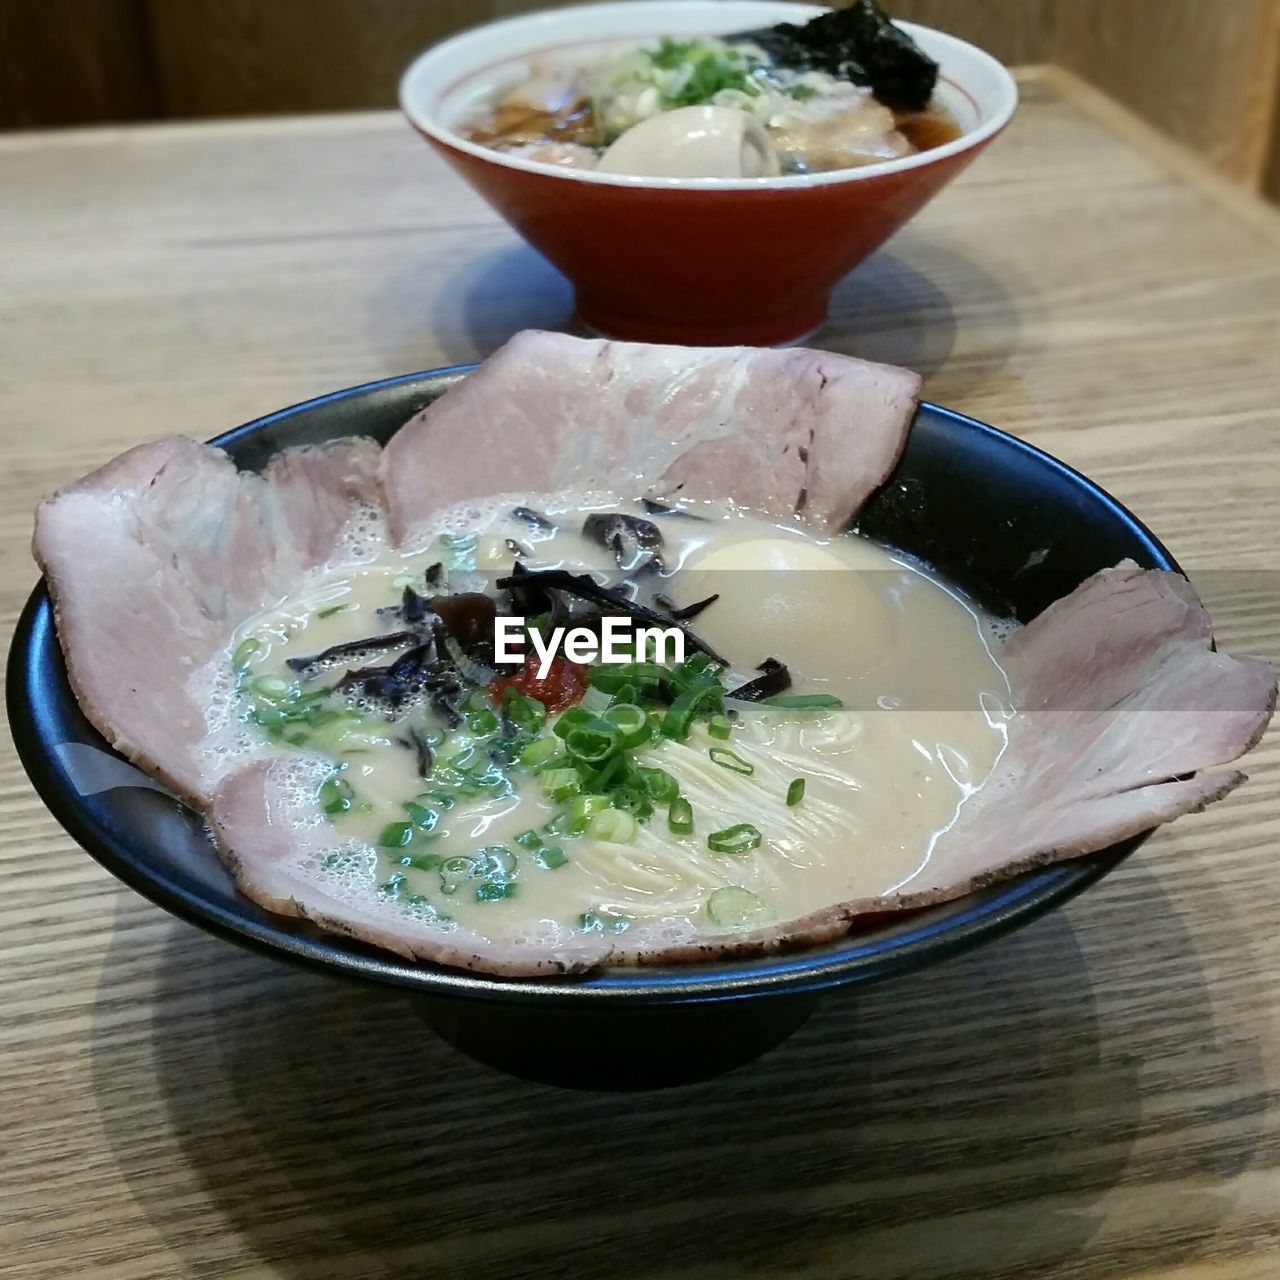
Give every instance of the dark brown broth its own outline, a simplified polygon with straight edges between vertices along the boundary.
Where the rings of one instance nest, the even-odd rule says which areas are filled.
[[[962,131],[957,121],[942,107],[932,104],[921,112],[894,112],[896,127],[919,152],[931,150],[956,140],[961,136]]]

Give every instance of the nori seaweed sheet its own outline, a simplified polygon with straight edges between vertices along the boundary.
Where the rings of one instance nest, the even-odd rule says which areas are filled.
[[[884,106],[905,111],[918,111],[927,108],[937,81],[939,67],[906,33],[895,27],[875,0],[857,0],[849,7],[824,14],[803,25],[783,23],[771,28],[733,34],[725,39],[757,44],[780,66],[824,71],[870,89]]]

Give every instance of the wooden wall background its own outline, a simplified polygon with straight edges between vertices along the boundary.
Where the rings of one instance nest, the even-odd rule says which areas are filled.
[[[415,51],[445,34],[492,17],[540,7],[549,0],[0,0],[0,128],[161,118],[333,110],[392,105],[399,72]],[[1055,61],[1068,66],[1209,159],[1234,180],[1280,194],[1280,0],[889,0],[894,14],[954,31],[1012,63]]]

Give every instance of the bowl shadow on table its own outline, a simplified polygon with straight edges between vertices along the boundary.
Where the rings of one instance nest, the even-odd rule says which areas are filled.
[[[994,379],[1001,377],[1019,338],[1019,313],[1005,284],[972,258],[925,233],[908,227],[841,281],[833,292],[828,323],[812,338],[811,345],[866,359],[904,366],[923,375],[926,398],[963,410],[968,400]]]
[[[522,241],[468,255],[440,281],[438,261],[428,258],[403,262],[374,289],[366,310],[366,325],[372,330],[370,342],[386,355],[388,373],[414,371],[438,364],[470,363],[482,359],[519,331],[530,328],[560,330],[587,335],[574,315],[573,291],[568,281],[540,254]]]
[[[846,277],[833,292],[830,321],[805,344],[911,368],[930,380],[952,357],[957,338],[956,300],[973,319],[976,355],[949,366],[943,388],[954,404],[1000,370],[1018,341],[1018,313],[1002,284],[977,263],[936,240],[908,229]],[[389,367],[401,372],[423,365],[422,342],[428,332],[450,362],[468,362],[491,352],[523,328],[551,328],[589,337],[589,332],[573,312],[572,288],[548,261],[529,246],[518,242],[469,258],[438,287],[432,284],[432,264],[405,264],[377,291],[369,309],[369,324],[378,326],[377,345],[390,353]],[[424,308],[423,299],[434,296],[434,303]]]
[[[758,1063],[708,1083],[647,1095],[580,1094],[525,1084],[469,1062],[425,1031],[405,999],[287,969],[175,924],[167,943],[147,1050],[155,1061],[158,1093],[144,1108],[102,1106],[104,1129],[136,1200],[195,1275],[208,1265],[207,1241],[185,1205],[208,1202],[278,1275],[484,1278],[758,1274],[913,1280],[1058,1275],[1105,1221],[1101,1200],[1134,1163],[1133,1183],[1178,1179],[1178,1216],[1148,1237],[1163,1261],[1188,1255],[1231,1206],[1215,1186],[1250,1162],[1269,1097],[1253,1043],[1220,1042],[1194,950],[1174,910],[1141,865],[1128,866],[1123,896],[1098,890],[1074,910],[1087,924],[1087,959],[1064,912],[956,960],[890,984],[830,994],[808,1027]],[[1196,1102],[1194,1123],[1230,1122],[1229,1146],[1169,1139],[1177,1090],[1212,1070],[1214,1087]],[[95,1086],[103,1098],[119,1087],[138,1045],[110,1033],[110,1010],[95,1044]],[[1120,1006],[1098,1011],[1090,982],[1131,993]],[[107,968],[132,966],[127,930],[113,940]],[[1136,943],[1131,920],[1141,909],[1145,944]],[[156,1158],[158,1139],[174,1154]]]

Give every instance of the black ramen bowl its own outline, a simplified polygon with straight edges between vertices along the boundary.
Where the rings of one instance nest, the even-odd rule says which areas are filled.
[[[647,1088],[702,1079],[742,1065],[783,1040],[806,1019],[823,989],[886,978],[944,959],[1029,921],[1082,891],[1117,866],[1145,837],[1136,837],[1090,857],[1033,873],[942,907],[893,919],[824,946],[732,963],[609,970],[579,979],[506,980],[410,962],[269,913],[238,893],[207,838],[202,820],[113,753],[83,715],[69,687],[44,585],[34,591],[19,622],[7,666],[7,707],[19,755],[42,798],[71,836],[119,879],[173,913],[229,940],[331,975],[409,992],[429,1026],[460,1050],[505,1071],[544,1082],[599,1089]],[[927,403],[920,407],[897,471],[862,511],[857,528],[865,535],[923,558],[989,610],[1027,620],[1093,573],[1128,557],[1147,568],[1177,569],[1168,553],[1137,519],[1095,485],[1051,457],[989,426]],[[297,405],[233,430],[215,440],[244,468],[257,469],[284,447],[361,433],[383,440],[468,371],[457,367],[376,382]]]

